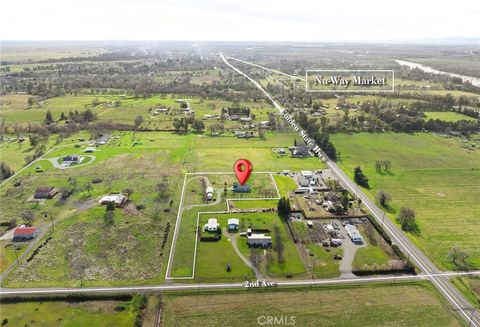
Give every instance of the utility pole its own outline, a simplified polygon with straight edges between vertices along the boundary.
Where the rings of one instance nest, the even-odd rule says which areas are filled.
[[[471,314],[472,312],[470,319],[468,327],[471,327],[472,322],[475,314],[475,310],[472,306],[471,310]]]
[[[14,249],[16,257],[17,265],[21,265],[19,264],[18,251],[16,247],[15,247]]]
[[[52,229],[53,233],[54,231],[54,227],[53,216],[51,212],[43,211],[45,212],[41,212],[44,214],[44,218],[48,218],[48,214],[50,217]]]

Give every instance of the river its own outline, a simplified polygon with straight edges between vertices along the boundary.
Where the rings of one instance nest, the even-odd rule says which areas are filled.
[[[434,69],[430,67],[426,66],[420,64],[402,60],[395,60],[398,64],[402,65],[407,66],[412,69],[417,68],[427,73],[439,74],[446,75],[453,77],[461,78],[463,82],[469,81],[471,84],[475,86],[480,87],[480,78],[462,75],[454,73],[446,72]]]

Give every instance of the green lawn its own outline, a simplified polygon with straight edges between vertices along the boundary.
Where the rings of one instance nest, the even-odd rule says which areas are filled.
[[[457,138],[446,138],[433,134],[401,134],[389,133],[377,134],[362,133],[353,135],[341,134],[332,134],[332,140],[342,155],[339,161],[340,166],[352,177],[354,166],[360,165],[370,181],[371,189],[366,192],[372,197],[381,189],[392,195],[390,218],[393,219],[401,206],[411,207],[415,209],[420,234],[409,236],[438,264],[447,268],[452,268],[445,259],[450,248],[454,246],[461,246],[470,253],[472,265],[478,269],[480,265],[480,248],[478,242],[480,231],[480,203],[477,198],[480,193],[480,152],[468,150],[464,145],[463,141]],[[375,160],[390,160],[392,164],[391,172],[376,173],[375,168]]]
[[[14,246],[14,245],[10,243],[8,244],[4,241],[0,241],[0,273],[3,273],[10,265],[16,261],[17,254],[20,257],[24,251],[25,251],[28,244],[29,243],[23,244],[18,244]]]
[[[457,277],[452,280],[453,285],[454,283],[460,291],[470,302],[473,305],[480,310],[480,277],[465,277]]]
[[[92,326],[103,326],[107,327],[120,326],[133,326],[137,312],[137,307],[134,300],[127,301],[109,300],[68,302],[60,301],[24,302],[10,304],[12,303],[2,303],[2,310],[1,319],[8,319],[8,323],[3,326],[42,326],[46,327],[53,326],[69,326],[73,327]]]
[[[302,275],[306,272],[299,254],[295,245],[288,235],[287,228],[277,213],[244,213],[240,215],[236,214],[231,214],[223,215],[224,219],[234,217],[240,219],[240,228],[243,232],[248,228],[265,228],[270,229],[271,233],[269,234],[272,238],[272,248],[267,249],[267,272],[269,276],[285,277],[287,275]],[[239,238],[238,243],[240,251],[247,257],[251,257],[256,250],[249,247],[245,238]],[[282,254],[276,250],[276,245],[279,241],[283,246],[283,262],[281,258]],[[279,230],[279,235],[279,239],[274,231],[276,225]]]
[[[287,193],[290,191],[294,191],[298,187],[294,180],[288,176],[278,175],[274,175],[275,182],[276,182],[280,193],[282,197],[287,197]]]
[[[296,326],[403,326],[422,327],[439,326],[463,326],[455,314],[428,283],[412,283],[414,284],[386,285],[338,286],[321,288],[266,291],[262,290],[202,292],[166,293],[163,298],[164,306],[162,325],[166,327],[175,326],[253,326],[263,322],[269,316],[286,319],[292,326],[292,317]]]
[[[456,112],[425,112],[425,118],[426,120],[431,119],[437,119],[449,122],[454,122],[462,120],[473,121],[473,122],[478,120],[476,119]]]

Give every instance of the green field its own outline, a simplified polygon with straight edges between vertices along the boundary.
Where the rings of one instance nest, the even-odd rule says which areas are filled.
[[[447,252],[454,246],[460,246],[470,253],[473,267],[480,268],[480,250],[478,242],[480,232],[479,223],[480,204],[477,199],[480,192],[480,151],[470,151],[459,138],[446,138],[433,134],[396,134],[392,133],[374,134],[361,133],[352,135],[342,134],[331,135],[333,142],[342,155],[339,161],[340,166],[352,177],[354,166],[360,165],[370,181],[369,195],[373,197],[379,190],[384,190],[392,196],[390,218],[394,219],[396,213],[401,206],[411,207],[415,210],[420,233],[410,237],[438,264],[447,268],[453,268],[446,261]],[[375,160],[390,160],[392,164],[391,172],[375,172]]]
[[[25,302],[13,303],[1,303],[1,319],[9,321],[4,326],[67,326],[75,327],[90,326],[133,326],[137,314],[138,300],[136,297],[129,301],[107,300],[79,301],[69,301],[71,302],[59,301]]]
[[[0,105],[1,113],[7,123],[16,123],[23,124],[35,122],[43,122],[47,111],[51,112],[54,120],[58,120],[62,112],[68,116],[68,112],[77,110],[80,112],[89,109],[97,116],[98,120],[109,121],[125,124],[132,125],[135,118],[139,115],[143,116],[144,122],[141,127],[148,129],[173,129],[173,119],[186,116],[180,111],[180,105],[175,99],[184,99],[180,96],[174,95],[157,95],[145,98],[128,95],[95,95],[82,93],[78,95],[69,95],[51,98],[28,105],[29,96],[21,94],[10,94],[3,96]],[[188,97],[187,100],[196,118],[202,119],[204,115],[220,115],[222,108],[235,107],[249,107],[255,121],[267,121],[269,112],[275,112],[272,106],[263,101],[256,102],[248,101],[236,103],[219,99],[205,99]],[[224,127],[228,129],[240,128],[241,124],[237,121],[223,120]],[[170,112],[166,114],[162,113],[156,114],[152,110],[162,107],[170,108]],[[220,120],[209,119],[203,121],[206,126],[220,122]]]
[[[450,122],[454,122],[462,120],[473,121],[477,121],[477,119],[458,113],[454,112],[425,112],[425,118],[426,120],[431,119],[437,119]]]
[[[167,293],[163,296],[164,310],[162,325],[167,327],[174,326],[253,326],[263,322],[267,315],[296,321],[294,325],[303,326],[410,326],[414,327],[441,326],[462,326],[460,322],[428,283],[414,283],[409,285],[401,284],[396,286],[384,285],[367,285],[355,287],[342,286],[308,289],[301,289],[266,291],[258,290],[219,292]]]

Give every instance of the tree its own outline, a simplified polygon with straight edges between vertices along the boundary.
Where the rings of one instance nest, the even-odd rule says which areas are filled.
[[[262,140],[266,140],[265,133],[263,130],[259,130],[258,135],[259,133],[259,138]]]
[[[173,121],[173,126],[176,132],[178,133],[187,130],[188,132],[188,122],[187,124],[185,118],[179,118],[181,119],[175,118]]]
[[[46,124],[44,125],[49,125],[53,123],[54,121],[51,113],[50,110],[47,110],[44,122]]]
[[[144,120],[143,116],[139,115],[135,118],[134,123],[134,128],[137,129],[141,126],[140,125],[144,122]]]
[[[29,137],[30,146],[32,147],[36,147],[38,144],[40,140],[39,136],[34,134],[30,134]]]
[[[122,193],[126,195],[128,197],[134,192],[133,189],[127,188],[123,190]]]
[[[468,270],[471,266],[469,259],[470,255],[463,249],[459,247],[455,246],[449,250],[447,257],[447,261],[454,265],[456,269],[461,270]]]
[[[369,188],[369,184],[368,186],[369,181],[367,177],[364,174],[360,166],[358,166],[354,168],[354,179],[357,184],[363,187],[368,188]]]
[[[402,207],[399,213],[396,218],[399,223],[400,223],[402,230],[407,231],[412,231],[416,228],[415,217],[415,213],[413,209],[412,208]]]
[[[277,209],[279,213],[279,214],[283,215],[288,214],[291,210],[290,202],[288,198],[282,197],[279,201],[277,205]]]
[[[158,195],[158,199],[161,201],[166,201],[168,198],[169,197],[168,184],[164,182],[162,182],[158,184],[157,183],[156,187]]]
[[[85,122],[89,122],[95,120],[95,115],[90,109],[86,109],[83,113],[83,119]]]
[[[197,132],[200,132],[204,130],[205,129],[205,125],[202,120],[198,119],[194,119],[192,124],[192,128]]]
[[[22,219],[25,221],[26,225],[31,226],[33,223],[35,216],[34,212],[31,210],[24,210],[21,214]]]
[[[391,196],[387,193],[382,190],[381,190],[376,194],[376,198],[379,203],[384,207],[385,207],[388,205],[388,201],[392,200],[391,199]]]
[[[0,180],[2,180],[2,181],[10,177],[14,174],[14,172],[6,163],[2,162],[0,164]]]
[[[62,112],[60,116],[60,121],[64,121],[68,119],[67,118],[64,112]]]
[[[104,216],[104,219],[105,225],[109,226],[113,225],[114,221],[115,214],[114,211],[107,211]]]
[[[68,198],[70,196],[71,192],[69,189],[70,188],[65,187],[61,187],[60,189],[59,187],[59,192],[61,195],[61,199],[64,200]]]
[[[116,210],[115,209],[115,204],[112,202],[107,202],[106,209],[107,212],[112,211]]]

